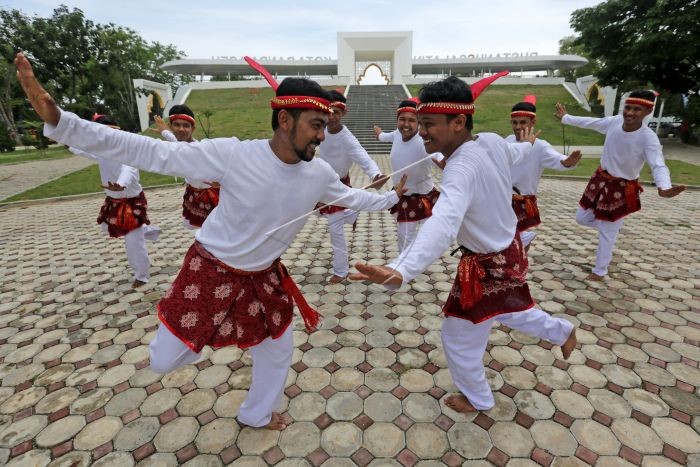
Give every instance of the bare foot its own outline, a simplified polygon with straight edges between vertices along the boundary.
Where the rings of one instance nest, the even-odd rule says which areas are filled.
[[[605,276],[601,276],[591,272],[586,278],[586,280],[597,281],[595,282],[600,282],[604,280]]]
[[[562,354],[564,359],[567,360],[571,355],[577,344],[576,332],[576,328],[574,328],[565,342],[561,347]]]
[[[332,277],[328,279],[328,282],[331,284],[336,284],[341,282],[345,280],[345,277],[342,277],[337,275],[333,275]]]
[[[137,288],[141,287],[147,283],[148,282],[141,281],[137,279],[136,278],[132,284],[132,288]]]
[[[287,415],[277,413],[273,411],[271,421],[266,425],[263,428],[270,430],[275,430],[280,431],[286,429],[288,425],[292,424],[292,419]]]
[[[468,400],[464,395],[460,394],[455,394],[447,397],[445,401],[446,405],[451,409],[457,412],[464,413],[472,413],[478,411]]]

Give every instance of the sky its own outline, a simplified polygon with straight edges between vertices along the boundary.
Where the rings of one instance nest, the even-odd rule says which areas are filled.
[[[188,1],[176,0],[121,0],[108,2],[100,0],[66,0],[59,2],[44,0],[0,0],[0,8],[20,10],[29,15],[50,16],[54,8],[62,3],[71,8],[81,8],[86,17],[97,23],[112,23],[135,30],[146,40],[175,45],[190,58],[209,58],[223,56],[317,56],[337,58],[337,32],[390,31],[413,31],[413,56],[428,55],[439,56],[456,55],[536,52],[541,55],[558,54],[558,40],[573,33],[569,25],[570,15],[574,10],[598,5],[601,0],[494,0],[477,2],[464,0],[399,1],[395,0],[349,0],[345,2],[310,0],[283,1],[279,0],[237,1],[211,0]]]

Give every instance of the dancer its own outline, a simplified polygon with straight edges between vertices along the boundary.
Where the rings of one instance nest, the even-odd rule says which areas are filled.
[[[375,135],[379,141],[392,143],[392,148],[390,154],[394,183],[397,183],[403,173],[408,175],[406,188],[407,192],[390,211],[396,216],[397,225],[398,251],[402,251],[414,240],[420,225],[431,216],[433,207],[438,198],[440,193],[435,187],[431,176],[432,162],[418,133],[417,106],[415,99],[401,101],[397,110],[397,129],[391,132],[383,132],[379,126],[374,126]]]
[[[330,93],[331,103],[331,112],[328,118],[328,124],[325,130],[325,138],[319,146],[319,157],[331,165],[344,184],[350,187],[350,170],[353,163],[357,163],[373,183],[368,187],[373,188],[380,188],[389,178],[382,175],[376,163],[369,155],[350,131],[341,122],[347,110],[346,99],[344,95],[334,89]],[[349,271],[349,260],[344,228],[346,224],[352,225],[354,230],[358,215],[357,211],[349,210],[342,206],[332,205],[327,205],[320,208],[319,213],[327,219],[329,228],[333,253],[333,274],[327,281],[332,284],[342,282],[346,277]]]
[[[98,215],[97,222],[105,233],[112,238],[119,238],[124,237],[127,260],[133,272],[132,288],[138,288],[148,283],[150,276],[149,272],[150,262],[146,245],[146,240],[157,241],[160,234],[160,228],[151,225],[147,213],[147,200],[139,181],[139,173],[138,169],[107,159],[101,158],[75,148],[69,148],[74,154],[91,159],[97,162],[103,187],[107,195]],[[106,115],[94,114],[92,121],[115,129],[119,129],[117,122],[111,117]]]
[[[320,317],[304,300],[301,293],[279,258],[293,241],[317,203],[338,204],[357,210],[384,210],[395,204],[404,190],[402,181],[392,192],[377,194],[346,187],[327,163],[313,157],[323,137],[329,109],[328,94],[316,83],[304,78],[287,78],[279,86],[271,102],[273,137],[269,140],[241,141],[235,138],[219,138],[184,144],[165,142],[139,135],[116,131],[79,119],[71,113],[62,111],[38,82],[26,57],[20,52],[15,59],[19,80],[35,111],[45,123],[45,132],[53,139],[99,155],[156,172],[216,181],[222,185],[220,202],[198,231],[175,281],[158,305],[161,324],[150,346],[151,366],[155,372],[165,373],[197,360],[204,345],[218,347],[233,345],[249,349],[253,360],[252,383],[248,394],[239,411],[238,420],[245,425],[283,430],[292,420],[276,411],[280,404],[293,353],[292,324],[294,301],[299,308],[308,330],[315,328]]]
[[[182,204],[183,212],[183,226],[190,230],[200,228],[210,213],[218,204],[220,192],[220,187],[218,183],[192,179],[185,176],[185,191]],[[159,132],[166,141],[192,142],[197,140],[192,137],[195,127],[195,120],[193,112],[187,105],[173,105],[169,111],[168,123],[167,127],[160,117],[155,116],[156,127],[153,131]]]
[[[672,185],[669,170],[665,163],[658,136],[644,124],[644,118],[653,112],[656,96],[653,91],[640,90],[630,93],[625,102],[622,115],[604,118],[581,117],[569,115],[564,105],[557,102],[555,116],[565,124],[594,130],[606,135],[599,167],[591,178],[580,200],[575,219],[581,225],[597,229],[599,233],[599,240],[594,267],[588,277],[589,280],[602,281],[607,274],[617,236],[622,225],[624,217],[641,209],[639,192],[644,191],[638,181],[640,172],[645,162],[649,165],[659,196],[669,198],[677,196],[687,188],[683,185]]]
[[[556,170],[569,170],[574,168],[581,158],[581,150],[575,150],[568,157],[558,152],[544,139],[536,138],[529,155],[511,167],[511,173],[513,188],[512,205],[518,219],[517,227],[524,245],[527,251],[531,242],[537,234],[530,230],[541,223],[536,194],[542,173],[545,168]],[[531,130],[536,124],[536,96],[527,94],[522,101],[513,106],[510,116],[510,120],[514,135],[506,136],[506,141],[510,143],[520,141],[525,127]]]
[[[420,229],[415,241],[387,266],[356,263],[358,273],[349,275],[352,280],[368,280],[391,287],[398,287],[414,279],[435,261],[456,239],[460,246],[461,258],[453,287],[443,309],[446,316],[442,326],[441,337],[451,376],[460,393],[446,398],[446,404],[452,409],[463,413],[489,409],[494,406],[494,399],[486,379],[482,359],[494,320],[521,331],[547,340],[561,346],[563,357],[567,360],[576,345],[575,328],[567,320],[552,317],[535,306],[525,279],[529,265],[516,228],[517,220],[511,206],[511,188],[510,169],[514,156],[502,146],[490,145],[488,150],[474,140],[471,132],[473,127],[474,100],[489,83],[489,79],[475,83],[471,88],[457,77],[450,77],[427,85],[421,90],[418,110],[421,137],[428,153],[442,152],[446,160],[439,199],[431,216]],[[527,128],[523,135],[524,145],[534,142],[535,137]]]

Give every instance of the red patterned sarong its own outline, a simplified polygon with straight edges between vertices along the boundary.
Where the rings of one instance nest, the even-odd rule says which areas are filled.
[[[512,194],[512,206],[518,220],[517,229],[519,231],[523,231],[541,224],[539,209],[538,211],[537,199],[536,195],[528,195]]]
[[[218,205],[219,199],[219,187],[212,187],[200,189],[193,187],[187,183],[182,205],[183,209],[182,216],[188,220],[191,225],[197,227],[201,227],[204,221],[213,209]]]
[[[121,237],[144,224],[150,224],[147,214],[147,201],[143,190],[137,197],[129,198],[114,198],[107,196],[101,208],[97,219],[97,223],[107,225],[110,237],[117,238]]]
[[[251,272],[234,269],[212,256],[199,242],[195,242],[188,250],[182,267],[171,287],[158,304],[158,315],[161,322],[186,345],[196,352],[200,352],[205,344],[216,348],[231,345],[246,348],[257,344],[269,336],[276,338],[282,335],[292,321],[294,302],[298,306],[307,328],[311,330],[319,324],[320,315],[307,304],[298,288],[279,259],[265,270]]]
[[[453,287],[443,308],[445,315],[469,320],[475,324],[501,314],[526,310],[534,306],[526,280],[528,261],[518,234],[509,247],[500,252],[485,254],[476,254],[461,246],[462,255]]]
[[[319,213],[323,215],[328,215],[336,213],[336,212],[340,212],[346,209],[345,207],[334,205],[320,205],[320,204],[316,206],[318,208],[320,207]],[[349,174],[339,180],[348,187],[352,187],[350,183],[350,176]]]
[[[637,179],[633,180],[628,180],[612,176],[600,166],[590,180],[579,203],[582,208],[594,210],[596,219],[613,222],[641,209],[641,203],[639,195],[643,190]]]
[[[399,202],[390,209],[390,213],[397,214],[397,222],[417,222],[429,218],[432,214],[432,209],[441,194],[437,189],[433,188],[428,194],[419,194],[403,195],[399,198]]]

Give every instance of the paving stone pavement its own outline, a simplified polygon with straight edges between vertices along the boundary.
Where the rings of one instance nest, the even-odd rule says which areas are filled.
[[[642,194],[643,211],[629,217],[622,229],[608,281],[603,284],[584,281],[597,244],[594,233],[575,225],[573,212],[585,184],[545,179],[540,187],[543,221],[531,251],[530,286],[542,309],[577,324],[580,346],[565,363],[558,348],[496,324],[484,360],[497,403],[492,410],[467,416],[452,412],[443,401],[454,390],[440,342],[441,307],[451,286],[457,260],[446,254],[411,285],[393,293],[362,283],[326,284],[332,257],[325,221],[313,216],[282,258],[308,298],[326,317],[321,329],[308,335],[299,317],[295,322],[295,350],[282,408],[296,421],[283,433],[238,426],[235,417],[251,380],[251,357],[237,348],[206,349],[198,362],[163,376],[149,370],[148,345],[158,324],[154,306],[169,286],[193,237],[180,226],[181,188],[149,191],[150,218],[164,230],[160,243],[151,244],[152,280],[146,287],[133,291],[122,242],[104,238],[95,224],[100,197],[0,209],[0,381],[0,463],[10,466],[157,465],[323,466],[554,465],[700,465],[700,223],[697,191],[666,201],[649,188]],[[348,233],[352,258],[382,264],[396,255],[394,221],[388,213],[362,213],[355,234]]]
[[[23,163],[11,164],[4,164],[0,166],[0,201],[65,175],[81,169],[95,163],[94,161],[83,157],[71,156],[62,159],[54,160],[35,161]],[[99,184],[96,184],[96,191],[99,191]]]

